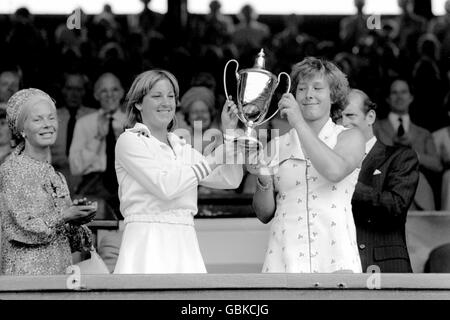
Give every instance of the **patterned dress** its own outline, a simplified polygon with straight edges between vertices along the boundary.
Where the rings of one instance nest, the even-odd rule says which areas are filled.
[[[0,168],[1,221],[2,225],[2,250],[1,273],[7,275],[43,275],[64,274],[68,266],[72,264],[71,253],[92,246],[91,231],[85,226],[75,226],[63,223],[62,210],[72,205],[66,181],[62,175],[57,173],[49,163],[35,160],[22,153],[23,146],[18,146]]]
[[[319,174],[310,161],[304,156],[296,130],[292,128],[287,134],[274,139],[271,143],[275,146],[270,165],[275,167],[274,183],[277,194],[275,215],[271,223],[269,243],[262,272],[328,273],[343,270],[350,270],[354,272],[362,272],[356,240],[356,231],[352,215],[351,200],[357,180],[359,168],[339,182],[335,183],[329,181]],[[338,134],[346,129],[341,126],[335,125],[330,118],[319,133],[319,139],[331,148],[336,145]]]

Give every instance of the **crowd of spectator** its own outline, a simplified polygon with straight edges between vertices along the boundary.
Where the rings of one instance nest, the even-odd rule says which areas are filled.
[[[348,77],[351,87],[363,90],[379,105],[379,117],[388,119],[397,109],[407,108],[398,113],[407,115],[403,130],[416,129],[425,136],[424,151],[416,139],[396,139],[393,143],[409,145],[417,151],[427,183],[434,194],[433,205],[417,206],[418,209],[450,209],[450,202],[447,197],[450,181],[450,38],[450,0],[445,3],[446,13],[442,16],[430,18],[417,15],[413,10],[414,0],[397,0],[402,14],[392,17],[382,17],[380,29],[368,28],[363,0],[355,0],[356,13],[340,21],[339,39],[333,41],[321,39],[305,32],[303,15],[293,14],[284,16],[284,29],[280,32],[271,32],[271,26],[260,21],[255,7],[246,4],[236,15],[223,15],[219,1],[211,1],[207,15],[189,15],[184,41],[171,41],[170,24],[165,15],[152,11],[149,6],[150,0],[142,0],[143,9],[139,14],[128,16],[125,22],[107,4],[101,13],[88,16],[79,10],[81,28],[69,29],[65,22],[57,26],[52,34],[35,24],[33,14],[22,7],[3,19],[8,28],[0,30],[0,109],[4,108],[10,96],[21,88],[36,87],[56,97],[60,124],[57,141],[52,151],[52,164],[66,176],[71,192],[79,194],[101,194],[101,188],[108,197],[115,192],[114,184],[98,174],[111,169],[108,157],[108,133],[114,131],[113,141],[120,135],[124,122],[124,95],[136,75],[151,68],[164,68],[174,73],[180,83],[181,102],[177,117],[180,126],[193,130],[193,121],[203,120],[202,130],[221,127],[217,115],[225,99],[222,87],[223,68],[228,59],[237,59],[242,67],[251,67],[256,55],[262,47],[266,53],[269,70],[276,74],[281,71],[289,72],[293,64],[308,56],[322,57],[334,61]],[[0,110],[0,155],[2,159],[9,152],[5,127],[4,112]],[[287,121],[276,116],[267,128],[280,129],[280,135],[290,130]],[[392,125],[397,129],[401,124],[396,123]],[[239,191],[253,189],[242,187]]]

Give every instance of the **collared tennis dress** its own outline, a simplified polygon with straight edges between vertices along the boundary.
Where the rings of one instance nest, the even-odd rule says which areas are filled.
[[[212,171],[201,154],[173,133],[169,133],[168,137],[171,147],[156,139],[145,125],[137,123],[134,128],[126,130],[119,138],[116,145],[116,170],[119,186],[120,211],[124,217],[125,228],[114,273],[123,274],[174,273],[205,273],[206,269],[203,261],[194,227],[194,217],[197,213],[197,187],[199,183],[208,187],[223,189],[233,189],[238,187],[243,177],[242,165],[230,164],[219,166]]]
[[[358,177],[359,168],[338,183],[334,183],[324,178],[304,156],[296,130],[292,129],[287,133],[271,141],[273,152],[270,165],[275,167],[274,182],[275,190],[278,194],[276,198],[276,211],[271,223],[269,241],[262,272],[321,273],[329,273],[344,270],[350,270],[357,273],[362,272],[356,239],[356,230],[352,213],[351,200]],[[338,136],[345,128],[341,126],[334,124],[330,118],[321,130],[318,137],[322,141],[332,149],[336,145]]]

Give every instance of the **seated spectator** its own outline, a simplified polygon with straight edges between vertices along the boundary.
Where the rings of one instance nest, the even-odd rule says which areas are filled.
[[[118,194],[117,195],[118,185],[114,165],[115,155],[114,153],[116,140],[123,131],[124,124],[126,120],[126,115],[121,106],[121,101],[124,95],[124,91],[120,81],[116,76],[111,73],[104,73],[99,77],[94,86],[94,96],[100,105],[100,109],[96,112],[85,115],[76,122],[69,154],[69,162],[72,175],[82,175],[81,182],[75,190],[76,194],[86,196],[94,196],[102,198],[109,204],[119,218],[121,218],[119,209]]]
[[[438,153],[444,168],[444,172],[442,176],[441,201],[441,210],[450,211],[450,126],[447,126],[432,133],[433,139]],[[450,101],[446,101],[446,104],[448,117],[450,120]]]
[[[94,42],[98,49],[108,42],[118,42],[122,41],[123,35],[120,28],[120,24],[118,23],[110,5],[105,4],[103,8],[102,12],[95,16],[92,21],[92,25],[89,26],[89,36],[90,40]]]
[[[22,7],[16,10],[12,18],[13,25],[7,38],[9,53],[20,66],[25,76],[25,87],[42,85],[44,79],[47,74],[43,73],[43,69],[48,47],[45,42],[42,31],[35,26],[34,17],[27,8]]]
[[[264,47],[267,42],[270,38],[270,30],[267,25],[257,21],[258,15],[251,5],[244,5],[238,15],[240,22],[236,27],[232,35],[232,41],[238,49],[240,56],[241,61],[243,65],[252,64],[255,55],[260,49]]]
[[[221,139],[222,134],[219,129],[219,125],[216,119],[215,97],[213,91],[203,86],[192,87],[182,96],[180,105],[185,125],[188,125],[185,128],[189,130],[190,136],[187,140],[194,148],[201,148],[201,150],[196,150],[206,155],[212,152],[217,142],[217,139]],[[209,129],[218,129],[213,131],[205,132]]]
[[[354,0],[354,5],[357,11],[355,15],[343,18],[340,23],[340,29],[339,36],[341,40],[341,44],[344,50],[350,52],[354,46],[358,44],[359,40],[368,34],[367,21],[368,17],[364,14],[363,10],[365,5],[365,0]]]
[[[6,118],[6,110],[4,109],[0,109],[0,165],[5,161],[6,157],[10,154],[12,149],[11,145],[11,141],[12,137],[8,125]]]
[[[210,11],[205,17],[205,28],[204,33],[202,37],[203,43],[208,44],[220,46],[228,44],[231,38],[231,35],[234,29],[234,25],[231,18],[222,14],[221,9],[221,3],[216,0],[212,0],[209,5]]]
[[[386,145],[401,145],[413,148],[417,152],[420,165],[419,183],[413,204],[411,209],[422,210],[435,210],[435,201],[431,185],[435,185],[436,176],[441,172],[442,166],[431,135],[429,131],[412,123],[409,114],[409,107],[413,100],[413,96],[407,81],[403,79],[395,79],[391,84],[390,89],[390,93],[387,100],[391,111],[386,119],[375,122],[374,127],[374,132],[377,138]]]
[[[119,43],[115,42],[108,42],[99,49],[98,56],[98,60],[99,64],[98,66],[99,70],[107,70],[112,73],[113,73],[119,77],[125,86],[129,83],[132,77],[130,73],[130,68],[126,61],[124,49]]]
[[[19,90],[21,83],[21,71],[18,69],[8,69],[0,72],[0,109],[6,109],[7,102],[12,95]]]
[[[444,83],[441,78],[439,67],[439,62],[440,46],[439,42],[433,34],[425,34],[419,38],[418,47],[420,58],[416,63],[412,72],[412,87],[420,89],[415,92],[414,103],[411,107],[410,113],[412,117],[418,125],[423,127],[430,131],[434,131],[446,124],[444,123],[446,116],[442,106],[444,95]]]
[[[137,31],[146,37],[151,37],[156,34],[158,36],[162,36],[159,31],[164,16],[161,14],[154,11],[149,8],[149,4],[151,3],[151,0],[140,0],[144,6],[141,12],[136,16],[130,16],[128,19],[129,29],[133,31]]]
[[[450,57],[450,0],[445,1],[445,14],[441,16],[436,17],[430,21],[428,31],[434,34],[440,42],[442,44],[440,53],[442,57]],[[443,64],[444,70],[450,70],[450,64],[449,59],[444,59]]]
[[[52,160],[52,165],[65,176],[71,193],[73,194],[76,186],[80,183],[80,178],[71,174],[68,157],[76,121],[83,116],[96,111],[95,109],[87,107],[83,105],[88,79],[84,74],[77,72],[64,73],[64,84],[62,89],[63,105],[57,111],[59,124],[56,142],[51,148]]]
[[[81,8],[77,8],[70,13],[72,15],[79,11],[80,17],[80,29],[73,28],[72,30],[67,27],[67,22],[65,21],[59,25],[57,27],[54,34],[55,42],[58,49],[58,53],[62,53],[68,50],[73,50],[81,55],[81,44],[88,41],[87,36],[87,28],[84,28],[87,22],[87,16]]]
[[[400,50],[400,55],[401,59],[399,61],[402,66],[401,74],[408,74],[413,66],[414,62],[416,61],[418,56],[417,47],[417,42],[420,37],[426,30],[426,19],[414,13],[414,0],[398,0],[398,5],[402,13],[397,17],[392,20],[395,24],[396,35],[395,36],[396,42]]]
[[[350,87],[355,87],[356,85],[356,69],[357,71],[355,57],[350,53],[344,52],[340,52],[334,57],[333,61],[347,76],[349,83]]]
[[[290,69],[293,64],[303,57],[305,57],[305,47],[312,38],[311,36],[302,31],[304,20],[303,16],[295,14],[289,14],[284,20],[285,28],[274,36],[272,42],[273,51],[278,60],[277,63],[279,71],[285,71]]]

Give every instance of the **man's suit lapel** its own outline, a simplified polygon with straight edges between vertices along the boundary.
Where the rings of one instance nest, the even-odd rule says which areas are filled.
[[[360,173],[360,180],[365,183],[367,183],[372,180],[373,175],[376,170],[381,168],[384,163],[390,156],[385,145],[378,140],[370,151],[366,156],[362,163],[362,167]]]

